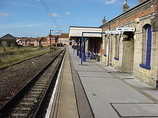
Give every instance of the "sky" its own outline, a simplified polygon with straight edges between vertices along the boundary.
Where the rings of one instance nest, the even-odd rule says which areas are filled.
[[[111,20],[122,13],[122,6],[124,2],[124,0],[0,0],[0,37],[1,37],[9,33],[10,34],[16,37],[44,37],[48,35],[51,29],[51,34],[58,34],[57,31],[58,33],[61,29],[61,33],[69,33],[69,27],[72,26],[98,27],[102,25],[102,19],[105,17],[107,21]],[[138,5],[138,0],[127,0],[127,4],[132,8]]]

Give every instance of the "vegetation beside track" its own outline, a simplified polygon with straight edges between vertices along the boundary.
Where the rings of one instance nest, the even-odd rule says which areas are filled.
[[[23,47],[0,47],[0,68],[3,68],[19,62],[26,60],[30,58],[32,58],[36,56],[41,55],[50,51],[50,48],[48,47],[31,46],[30,46],[27,46]],[[56,49],[52,49],[51,51],[55,50]]]

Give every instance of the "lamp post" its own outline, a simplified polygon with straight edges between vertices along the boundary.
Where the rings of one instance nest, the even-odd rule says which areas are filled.
[[[58,31],[59,35],[60,34],[62,30],[50,30],[49,39],[50,37],[50,55],[51,53],[51,31]]]

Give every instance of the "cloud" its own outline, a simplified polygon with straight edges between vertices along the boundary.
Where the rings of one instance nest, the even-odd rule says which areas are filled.
[[[111,1],[107,1],[103,4],[112,4],[116,3],[117,0],[109,0]]]
[[[6,24],[0,25],[0,28],[26,28],[29,27],[27,28],[32,27],[40,27],[40,25],[38,24],[32,24],[18,23],[14,23],[12,24]]]
[[[72,13],[68,12],[65,12],[66,15],[70,15]]]
[[[0,17],[5,17],[10,15],[1,11],[0,12]]]
[[[59,17],[61,16],[56,13],[49,13],[50,16],[55,17]]]

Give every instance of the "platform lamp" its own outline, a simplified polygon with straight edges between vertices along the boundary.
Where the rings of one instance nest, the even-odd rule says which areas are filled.
[[[54,30],[50,30],[49,39],[50,37],[50,55],[51,53],[51,31],[52,31]]]

